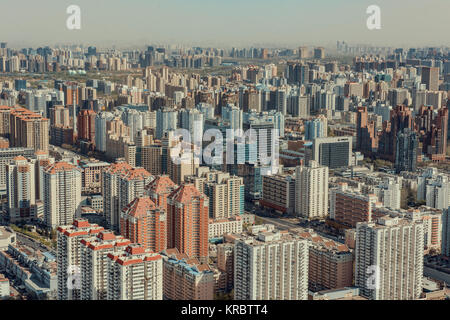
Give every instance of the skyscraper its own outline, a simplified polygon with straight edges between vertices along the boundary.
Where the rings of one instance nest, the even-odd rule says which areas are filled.
[[[51,165],[45,169],[43,177],[44,179],[44,220],[48,228],[54,229],[59,226],[72,224],[73,220],[81,214],[80,210],[81,198],[81,189],[82,185],[81,180],[81,171],[78,167],[66,162],[58,162]]]
[[[167,234],[166,229],[167,218],[166,220],[166,209],[161,207],[157,207],[155,203],[147,196],[140,196],[136,198],[122,210],[120,217],[120,229],[121,235],[135,243],[141,244],[145,249],[149,249],[153,252],[161,252],[166,249],[167,242],[166,237]]]
[[[417,163],[418,138],[416,133],[407,128],[401,132],[397,135],[397,139],[395,157],[395,169],[397,173],[404,171],[409,171],[413,172],[416,171]]]
[[[278,231],[261,232],[254,236],[243,236],[237,239],[235,243],[234,258],[234,268],[235,272],[234,281],[234,300],[307,300],[308,278],[308,268],[309,258],[307,241],[294,234],[288,233],[283,234]]]
[[[143,246],[136,244],[130,244],[121,252],[108,254],[108,283],[107,300],[163,300],[163,263],[161,255],[155,253],[148,249],[146,250]]]
[[[372,300],[413,300],[418,299],[422,292],[424,235],[423,225],[421,221],[412,221],[405,219],[385,217],[378,219],[378,223],[369,222],[356,224],[356,244],[355,253],[356,257],[355,268],[355,285],[359,287],[361,295]]]
[[[95,224],[90,224],[87,220],[81,219],[77,219],[72,224],[58,227],[57,232],[57,272],[58,282],[57,286],[58,290],[57,295],[57,300],[79,300],[81,297],[81,247],[82,245],[80,240],[94,236],[105,229]]]
[[[104,170],[102,174],[102,187],[103,203],[106,222],[109,228],[118,232],[120,225],[120,214],[121,210],[137,197],[144,195],[146,185],[153,179],[152,175],[142,168],[134,168],[124,161],[118,161]]]
[[[326,217],[328,214],[328,181],[329,171],[328,167],[321,166],[315,161],[310,161],[308,166],[303,166],[297,167],[295,180],[296,186],[295,190],[296,196],[296,214],[309,219],[320,219]]]
[[[174,191],[168,198],[168,216],[167,221],[168,231],[167,230],[168,239],[167,248],[177,248],[180,253],[185,253],[190,257],[199,259],[202,262],[207,262],[208,254],[208,198],[197,190],[193,184],[184,184]]]
[[[422,83],[426,85],[426,89],[431,91],[435,91],[439,90],[439,68],[437,67],[429,67],[423,66],[422,69]]]
[[[36,200],[36,191],[35,189],[37,184],[35,180],[35,163],[21,156],[17,156],[10,164],[6,165],[6,183],[8,200],[7,203],[7,208],[9,219],[11,223],[24,222],[30,222],[35,219],[37,219]]]

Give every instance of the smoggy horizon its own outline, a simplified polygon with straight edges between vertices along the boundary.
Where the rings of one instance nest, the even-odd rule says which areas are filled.
[[[4,14],[0,20],[0,41],[8,42],[9,47],[15,48],[75,44],[92,45],[102,47],[138,48],[150,44],[169,44],[228,47],[236,46],[295,47],[301,45],[319,45],[329,47],[335,46],[336,41],[345,41],[350,44],[395,47],[449,46],[450,42],[446,33],[450,28],[450,22],[447,17],[447,0],[430,0],[426,2],[415,0],[405,2],[382,0],[373,1],[359,0],[319,0],[312,2],[301,0],[280,0],[276,2],[265,0],[228,1],[208,0],[192,0],[188,2],[181,0],[131,0],[127,1],[115,0],[98,0],[94,2],[86,0],[61,0],[56,3],[50,0],[34,1],[22,1],[4,0],[2,6]],[[77,5],[81,10],[81,30],[69,30],[65,24],[70,15],[65,11],[71,5]],[[377,30],[368,30],[366,23],[370,14],[366,13],[367,7],[374,4],[380,7],[381,28]]]

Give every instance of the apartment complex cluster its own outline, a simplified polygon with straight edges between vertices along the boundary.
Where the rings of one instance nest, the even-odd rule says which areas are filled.
[[[0,48],[0,164],[0,192],[6,199],[2,219],[12,225],[35,225],[48,232],[56,232],[56,259],[37,257],[38,262],[24,260],[13,245],[0,255],[0,268],[19,261],[39,270],[50,288],[44,297],[65,300],[207,300],[231,297],[237,300],[372,299],[412,300],[426,297],[424,276],[431,276],[424,267],[424,256],[450,257],[450,191],[447,152],[450,71],[449,50],[391,50],[383,53],[354,55],[350,64],[328,58],[324,48],[268,49],[220,49],[149,47],[142,51],[97,50],[93,47],[23,49]],[[44,83],[28,77],[28,73],[52,73],[71,70],[68,80],[56,78]],[[224,67],[228,75],[184,70],[204,68]],[[227,64],[227,58],[251,59],[253,64]],[[180,138],[178,128],[188,132],[191,139]],[[212,135],[216,146],[211,151]],[[13,73],[23,70],[21,78]]]

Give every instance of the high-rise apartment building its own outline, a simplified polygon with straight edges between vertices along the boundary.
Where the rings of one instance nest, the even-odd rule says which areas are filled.
[[[114,254],[122,250],[131,243],[129,240],[121,236],[116,236],[112,231],[102,231],[91,237],[83,237],[80,241],[80,246],[81,250],[80,257],[81,289],[80,296],[81,300],[107,300],[108,282],[108,275],[109,254]]]
[[[384,217],[379,219],[376,223],[372,222],[358,223],[356,228],[355,269],[355,285],[359,287],[361,296],[374,300],[413,300],[418,299],[422,292],[424,245],[424,233],[422,221],[411,221],[407,219]]]
[[[31,161],[21,156],[17,156],[12,160],[10,164],[6,165],[6,184],[8,200],[7,203],[7,210],[10,223],[25,222],[30,222],[38,218],[38,214],[36,204],[36,191],[35,189],[37,184],[35,180],[35,161]]]
[[[71,224],[75,218],[81,214],[80,210],[81,198],[81,169],[67,162],[57,162],[48,166],[43,173],[44,191],[44,195],[43,199],[44,205],[44,220],[47,227],[54,229],[59,226]]]
[[[106,152],[107,130],[107,122],[111,121],[114,117],[113,113],[107,112],[101,112],[96,115],[95,122],[95,144],[96,150],[98,150],[102,152]]]
[[[303,166],[297,167],[295,179],[296,186],[295,190],[296,198],[296,214],[305,218],[312,219],[320,219],[325,218],[328,214],[328,181],[329,171],[328,167],[321,166],[315,161],[310,161],[308,166]]]
[[[419,145],[418,137],[417,133],[407,128],[397,134],[397,139],[395,157],[395,169],[397,173],[404,171],[409,171],[414,172],[417,168],[418,144]]]
[[[450,212],[449,208],[448,208],[443,211],[442,218],[442,243],[441,250],[442,254],[448,257],[450,257]]]
[[[317,59],[324,59],[325,57],[325,49],[322,47],[316,47],[318,48],[314,48],[314,58]]]
[[[357,120],[356,145],[356,149],[367,155],[370,155],[377,148],[378,144],[377,130],[376,125],[373,121],[369,121],[368,112],[367,107],[358,107],[357,112]]]
[[[194,147],[192,144],[192,149],[188,150],[182,150],[178,155],[177,152],[178,152],[177,148],[168,148],[167,165],[167,173],[170,177],[176,184],[180,185],[184,182],[186,177],[194,174],[199,165],[199,159],[196,158],[194,154]],[[172,157],[179,157],[178,161],[174,161]]]
[[[93,144],[95,144],[95,122],[96,116],[97,114],[92,110],[81,110],[81,112],[76,116],[78,117],[77,122],[78,127],[77,129],[78,135],[78,139],[81,140],[87,141]]]
[[[130,244],[121,252],[108,254],[108,279],[107,300],[163,300],[163,263],[161,255],[143,247],[138,244]]]
[[[327,137],[327,131],[328,127],[327,122],[327,118],[323,116],[320,117],[312,120],[310,120],[305,122],[305,140],[313,140],[316,138],[320,138]]]
[[[273,209],[283,213],[291,214],[295,212],[295,204],[296,194],[295,190],[296,186],[295,178],[291,175],[285,174],[275,174],[273,175],[266,175],[262,177],[263,195],[262,200],[260,200],[260,204],[265,207]]]
[[[222,272],[225,276],[225,292],[231,291],[234,287],[234,244],[230,243],[222,243],[217,246],[217,264],[218,270]]]
[[[398,176],[394,176],[392,177],[385,177],[378,186],[374,188],[374,192],[377,196],[380,202],[382,202],[383,206],[388,208],[395,209],[400,209],[401,205],[402,178]]]
[[[22,107],[15,107],[10,112],[10,141],[12,146],[16,147],[33,148],[35,151],[40,150],[46,152],[48,151],[49,141],[49,119],[44,118],[40,115]]]
[[[426,201],[426,206],[434,208],[444,210],[448,208],[450,204],[450,199],[449,195],[450,185],[449,179],[447,175],[443,173],[439,173],[436,168],[428,168],[417,178],[417,201]]]
[[[439,90],[439,68],[437,67],[429,67],[423,66],[422,69],[422,83],[426,85],[426,89],[431,91],[435,91]]]
[[[163,173],[162,168],[162,145],[150,145],[149,146],[145,146],[141,148],[141,166],[147,170],[147,171],[153,175],[160,175]]]
[[[149,249],[155,252],[161,252],[166,249],[167,243],[167,226],[166,209],[158,206],[147,196],[140,196],[136,198],[123,209],[120,216],[120,229],[121,235],[135,243],[141,244],[145,249]]]
[[[373,209],[377,206],[378,198],[375,194],[365,195],[353,190],[349,189],[346,183],[341,183],[338,187],[330,191],[330,218],[338,223],[348,227],[355,227],[358,222],[368,222],[373,221]]]
[[[354,261],[353,254],[350,249],[346,245],[318,235],[311,230],[305,230],[297,233],[300,237],[309,241],[309,259],[308,276],[309,290],[316,292],[318,291],[350,287],[353,285],[353,265]]]
[[[191,258],[185,254],[179,253],[177,249],[166,249],[163,253],[164,291],[164,298],[171,300],[214,300],[214,289],[215,283],[214,274],[208,264],[200,263],[198,259],[194,258]]]
[[[105,229],[95,224],[90,224],[87,220],[81,219],[77,219],[70,225],[57,227],[57,269],[58,285],[57,300],[79,300],[81,297],[81,245],[80,239],[87,238],[94,236]]]
[[[199,259],[200,262],[206,262],[208,257],[208,206],[209,208],[208,198],[197,190],[193,184],[184,184],[170,194],[167,200],[168,206],[167,231],[168,239],[167,248],[177,248],[180,253],[186,254],[190,257]]]
[[[93,159],[88,160],[81,160],[79,164],[82,171],[82,194],[96,194],[101,193],[102,189],[102,173],[103,169],[104,169],[110,165],[109,163],[100,161]]]
[[[197,189],[208,197],[209,201],[209,216],[214,219],[221,219],[239,215],[244,213],[244,189],[243,178],[231,175],[221,171],[211,170],[207,167],[200,167],[196,169],[196,175],[192,176],[188,176],[185,178],[186,182],[194,184]]]
[[[6,170],[6,165],[10,163],[15,157],[22,156],[28,158],[32,158],[35,153],[34,149],[30,148],[7,148],[3,149],[0,149],[0,193],[6,194],[7,190],[6,189],[6,181],[7,177]]]
[[[298,49],[298,53],[299,59],[304,59],[308,58],[308,48],[306,47],[299,47]]]
[[[146,186],[146,193],[155,204],[156,206],[166,210],[166,214],[168,211],[167,202],[168,196],[179,187],[171,180],[169,176],[165,175],[156,176],[156,178]]]
[[[256,236],[243,236],[235,240],[234,259],[234,300],[307,300],[308,280],[308,267],[309,261],[308,242],[293,234],[276,231],[259,232]]]
[[[103,171],[102,184],[102,188],[104,212],[106,221],[109,228],[116,231],[119,231],[120,223],[120,212],[132,201],[137,197],[144,195],[145,191],[145,187],[149,182],[153,180],[153,176],[144,169],[142,168],[134,168],[124,161],[118,161],[111,165]]]

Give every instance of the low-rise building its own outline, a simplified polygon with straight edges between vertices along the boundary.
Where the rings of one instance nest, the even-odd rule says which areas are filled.
[[[56,299],[57,281],[57,268],[56,257],[49,252],[42,253],[39,251],[23,245],[14,245],[10,244],[7,251],[0,251],[0,268],[11,274],[22,283],[28,293],[36,299],[41,299],[45,300],[52,299]]]
[[[243,219],[239,216],[229,218],[221,219],[209,219],[209,225],[208,229],[209,235],[209,239],[218,238],[222,236],[227,233],[236,233],[238,234],[242,232],[243,228]]]
[[[8,278],[4,277],[4,275],[0,274],[0,299],[2,299],[6,298],[10,296],[10,283]]]
[[[0,227],[0,251],[4,251],[8,249],[8,247],[10,244],[15,245],[16,241],[16,234],[13,230],[8,227]]]

